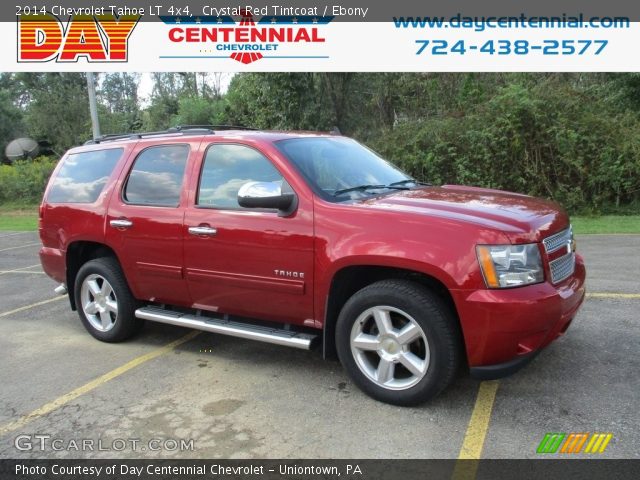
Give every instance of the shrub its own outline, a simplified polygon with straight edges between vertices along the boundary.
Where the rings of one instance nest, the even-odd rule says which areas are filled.
[[[20,160],[11,165],[0,165],[0,203],[38,203],[41,199],[48,180],[57,163],[57,159],[50,157],[41,156],[33,160]]]
[[[640,200],[640,119],[636,113],[612,108],[602,97],[603,91],[585,91],[566,85],[543,85],[531,87],[515,83],[501,88],[488,100],[461,116],[435,116],[401,123],[377,139],[372,146],[417,178],[437,184],[446,183],[468,184],[514,191],[556,200],[573,212],[598,212],[614,210],[619,206],[637,204]]]

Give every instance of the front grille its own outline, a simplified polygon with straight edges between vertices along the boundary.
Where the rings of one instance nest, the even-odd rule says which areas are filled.
[[[552,283],[556,284],[564,280],[574,273],[575,267],[575,254],[572,252],[550,262],[551,279]]]
[[[549,263],[551,275],[551,283],[556,284],[564,280],[573,274],[575,269],[575,254],[573,250],[573,235],[571,227],[543,240],[546,253],[549,254],[557,251],[564,247],[568,250],[565,254],[553,260]]]
[[[544,239],[543,242],[547,254],[551,253],[555,251],[573,241],[573,236],[571,227]]]

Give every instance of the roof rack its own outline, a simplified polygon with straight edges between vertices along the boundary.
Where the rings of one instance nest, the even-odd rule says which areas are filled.
[[[172,127],[166,130],[159,131],[132,133],[110,134],[106,134],[94,139],[86,141],[83,145],[99,144],[105,142],[121,140],[127,139],[132,140],[137,140],[145,137],[149,137],[167,135],[187,135],[210,134],[214,134],[216,130],[257,130],[250,127],[227,125],[179,125],[181,126]]]
[[[241,130],[256,131],[256,128],[243,126],[231,125],[221,124],[223,125],[181,125],[174,128],[181,130],[199,129],[220,130]]]

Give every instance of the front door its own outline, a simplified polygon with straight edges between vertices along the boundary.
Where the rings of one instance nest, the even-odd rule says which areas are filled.
[[[284,181],[283,177],[269,158],[255,148],[246,145],[216,143],[208,146],[205,150],[194,200],[185,213],[184,239],[185,259],[185,274],[194,308],[276,321],[313,326],[313,221],[311,200],[301,198],[296,212],[286,217],[279,216],[276,210],[244,209],[237,204],[237,193],[242,184],[252,181]]]

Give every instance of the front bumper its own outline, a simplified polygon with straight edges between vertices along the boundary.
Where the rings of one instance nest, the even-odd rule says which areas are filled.
[[[553,285],[547,282],[520,288],[498,290],[452,291],[461,323],[469,366],[472,373],[480,378],[498,378],[514,372],[531,361],[535,354],[565,332],[579,309],[584,299],[586,271],[582,257],[576,254],[576,265],[574,274],[558,285]]]
[[[479,380],[495,380],[513,374],[527,365],[537,356],[540,351],[539,350],[520,355],[509,361],[499,364],[482,366],[470,367],[470,376]]]

